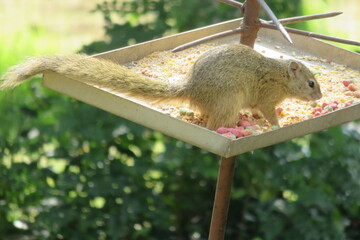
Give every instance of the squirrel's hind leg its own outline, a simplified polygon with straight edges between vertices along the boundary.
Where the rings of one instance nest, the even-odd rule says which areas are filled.
[[[220,127],[230,127],[236,123],[237,115],[238,117],[239,110],[236,106],[230,105],[232,106],[222,106],[220,103],[219,105],[215,105],[214,108],[209,111],[208,114],[207,128],[214,130],[218,129]]]
[[[209,128],[211,130],[215,130],[219,128],[220,127],[230,127],[235,124],[236,118],[237,114],[238,116],[238,111],[230,113],[231,112],[223,112],[215,114],[211,114],[208,119],[207,124],[207,128]]]

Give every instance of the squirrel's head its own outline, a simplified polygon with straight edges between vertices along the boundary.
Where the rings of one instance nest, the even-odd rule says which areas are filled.
[[[292,97],[302,100],[307,101],[312,101],[320,99],[322,95],[320,88],[320,86],[315,78],[313,74],[306,66],[299,62],[292,60],[288,62],[288,71],[290,78],[290,90]]]

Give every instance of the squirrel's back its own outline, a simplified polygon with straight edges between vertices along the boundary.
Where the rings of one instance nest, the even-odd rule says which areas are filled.
[[[227,44],[212,49],[203,54],[195,63],[191,72],[188,83],[192,89],[197,87],[210,87],[215,88],[217,92],[221,91],[229,92],[229,90],[246,87],[249,88],[249,84],[256,82],[257,74],[257,70],[261,69],[265,58],[260,54],[249,47],[239,44]],[[201,86],[198,83],[199,79],[203,80]]]

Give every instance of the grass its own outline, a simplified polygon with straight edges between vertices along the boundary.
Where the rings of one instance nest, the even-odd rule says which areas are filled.
[[[4,73],[9,66],[16,64],[23,60],[27,56],[33,56],[46,54],[63,53],[69,53],[77,51],[82,45],[99,39],[103,37],[102,21],[102,15],[91,13],[91,10],[95,8],[96,1],[89,1],[77,0],[67,1],[55,0],[51,1],[43,0],[0,0],[0,21],[3,23],[0,27],[0,35],[5,37],[0,38],[0,73]]]
[[[305,14],[312,14],[329,12],[336,11],[340,11],[344,13],[340,15],[332,18],[329,18],[321,20],[309,21],[307,25],[309,31],[327,35],[355,40],[360,40],[360,18],[359,14],[360,10],[360,5],[359,0],[349,0],[345,1],[331,0],[321,0],[317,1],[307,0],[303,0],[303,10]],[[360,47],[356,46],[341,44],[330,42],[331,43],[350,50],[355,51],[360,51]]]

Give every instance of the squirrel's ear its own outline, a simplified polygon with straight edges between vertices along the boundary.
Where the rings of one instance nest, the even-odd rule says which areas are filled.
[[[301,66],[298,62],[294,61],[291,61],[289,64],[288,69],[288,73],[289,71],[290,76],[294,77],[298,76]]]

